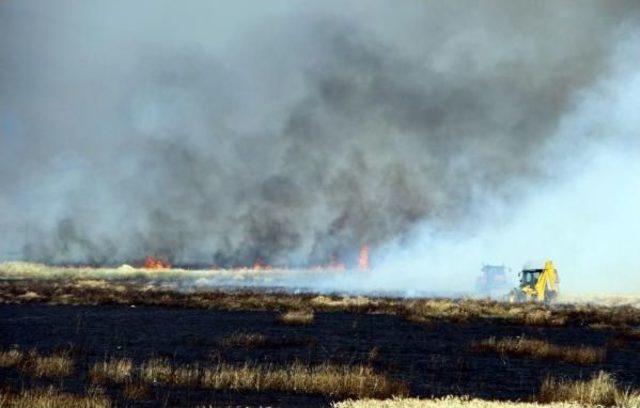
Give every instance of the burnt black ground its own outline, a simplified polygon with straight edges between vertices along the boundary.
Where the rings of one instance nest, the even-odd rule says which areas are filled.
[[[286,326],[275,322],[275,312],[226,311],[114,306],[52,306],[40,304],[0,305],[0,344],[4,349],[16,344],[25,349],[34,347],[42,352],[71,347],[79,364],[77,374],[63,383],[65,389],[81,392],[86,388],[86,369],[89,364],[111,356],[132,358],[138,363],[155,356],[167,356],[180,363],[224,361],[234,363],[247,361],[279,364],[296,360],[308,363],[334,362],[345,363],[372,363],[375,368],[407,381],[413,396],[467,395],[495,399],[528,399],[536,393],[541,382],[546,375],[586,378],[601,369],[610,372],[625,385],[640,387],[640,356],[638,344],[632,342],[622,347],[610,347],[614,332],[596,331],[581,327],[553,327],[509,326],[488,321],[476,321],[465,324],[441,323],[430,326],[409,322],[398,316],[378,314],[317,313],[311,326]],[[470,342],[487,338],[521,335],[545,339],[558,344],[608,347],[606,361],[601,364],[583,366],[560,362],[517,358],[501,358],[495,355],[473,353],[469,347]],[[154,389],[154,400],[141,405],[184,406],[202,404],[222,405],[327,406],[330,400],[321,396],[216,392],[208,390],[172,390]],[[239,331],[289,338],[313,338],[315,342],[289,347],[255,349],[225,348],[218,344],[222,338]],[[0,369],[2,383],[16,389],[38,383],[14,370]],[[109,393],[118,399],[118,406],[130,406],[131,402],[121,399],[115,387]]]

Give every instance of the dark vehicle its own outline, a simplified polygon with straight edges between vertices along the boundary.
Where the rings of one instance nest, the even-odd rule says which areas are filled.
[[[503,265],[483,265],[480,277],[478,277],[476,284],[476,289],[479,294],[486,296],[497,296],[504,295],[507,293],[511,286],[508,276],[510,270]]]

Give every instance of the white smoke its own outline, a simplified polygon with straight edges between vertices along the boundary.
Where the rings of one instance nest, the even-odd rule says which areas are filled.
[[[487,200],[483,206],[482,225],[476,230],[445,236],[430,230],[428,224],[416,233],[416,239],[409,246],[399,245],[388,248],[375,273],[361,284],[373,288],[393,288],[406,291],[449,291],[470,292],[483,263],[505,264],[513,269],[512,282],[516,285],[516,272],[529,260],[552,259],[560,272],[562,290],[571,293],[640,293],[640,252],[637,244],[640,231],[640,86],[640,69],[637,64],[639,35],[627,31],[612,53],[612,70],[593,87],[582,92],[576,108],[565,116],[556,136],[550,140],[546,150],[529,160],[539,160],[554,180],[531,186],[522,193],[514,208],[505,207],[504,203]]]

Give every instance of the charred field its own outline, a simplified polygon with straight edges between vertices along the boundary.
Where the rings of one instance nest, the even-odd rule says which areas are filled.
[[[27,390],[47,390],[51,385],[57,391],[107,402],[111,406],[326,406],[345,399],[407,397],[428,398],[454,396],[506,401],[540,401],[541,386],[546,379],[587,380],[602,371],[612,375],[621,386],[632,390],[640,387],[640,344],[635,327],[640,323],[640,311],[634,307],[579,305],[556,305],[548,308],[534,304],[513,305],[486,300],[467,300],[324,295],[253,289],[179,290],[159,281],[139,278],[123,280],[43,279],[7,279],[0,282],[0,368],[3,394],[10,399]]]

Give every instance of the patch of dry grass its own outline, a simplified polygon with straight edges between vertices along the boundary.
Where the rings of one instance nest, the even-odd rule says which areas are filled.
[[[406,316],[408,320],[416,322],[431,322],[443,320],[464,323],[479,319],[489,319],[495,321],[501,321],[511,324],[542,326],[565,326],[569,321],[569,317],[559,309],[551,310],[543,305],[534,303],[514,304],[483,299],[411,299],[402,304],[406,307]]]
[[[161,384],[174,387],[191,387],[198,386],[201,374],[201,371],[198,365],[188,365],[178,366],[173,364],[166,359],[161,359],[155,358],[144,363],[140,366],[139,373],[139,379],[143,382],[153,384]]]
[[[149,360],[141,365],[139,372],[140,379],[145,382],[150,383],[171,383],[173,375],[173,368],[169,360],[157,358]]]
[[[122,383],[131,378],[133,366],[131,359],[124,358],[120,359],[112,358],[106,361],[95,363],[90,369],[89,376],[93,382],[102,383],[112,382],[115,383]]]
[[[86,395],[78,395],[62,392],[52,387],[41,389],[24,390],[16,395],[12,395],[6,394],[0,395],[0,407],[5,408],[111,408],[111,401],[101,393],[96,391],[91,391]]]
[[[161,384],[174,387],[196,387],[242,391],[275,391],[293,393],[319,394],[336,397],[387,397],[407,394],[407,387],[403,382],[392,380],[383,374],[377,373],[369,366],[324,364],[313,366],[306,366],[298,362],[283,366],[248,364],[240,365],[220,364],[210,367],[202,368],[196,365],[176,366],[163,359],[154,359],[142,364],[138,372],[140,381],[147,384]]]
[[[372,399],[348,400],[337,402],[332,405],[333,408],[585,408],[584,405],[573,403],[558,403],[544,404],[520,402],[491,401],[475,399],[471,399],[464,397],[447,397],[436,399],[398,398],[380,400]]]
[[[572,381],[547,377],[542,384],[538,398],[542,402],[554,402],[558,401],[573,402],[590,406],[640,407],[640,393],[636,392],[631,392],[618,386],[615,380],[610,374],[601,371],[587,381]]]
[[[544,310],[538,309],[525,313],[522,317],[522,322],[524,325],[535,326],[565,326],[569,317],[560,315],[554,315],[551,310]]]
[[[313,311],[301,310],[294,311],[288,311],[279,315],[277,318],[277,321],[283,324],[290,325],[309,325],[313,323],[314,317]]]
[[[638,329],[629,329],[621,332],[618,336],[620,338],[625,340],[640,341],[640,330]]]
[[[588,325],[589,328],[593,330],[599,330],[597,331],[604,330],[614,330],[615,328],[616,327],[612,325],[607,323],[603,323],[599,322],[600,323],[592,323]]]
[[[241,332],[236,332],[224,338],[220,341],[220,345],[227,348],[231,348],[238,347],[250,349],[253,348],[276,348],[287,347],[308,346],[315,344],[316,340],[311,337],[291,337],[283,336],[279,337],[267,336],[259,333]]]
[[[406,395],[408,389],[404,383],[391,380],[381,374],[375,373],[371,367],[359,365],[355,366],[343,366],[328,364],[310,367],[299,363],[295,363],[285,367],[277,367],[253,365],[234,366],[223,364],[203,370],[202,384],[204,388],[237,390],[238,391],[274,391],[294,393],[320,394],[335,397],[388,397],[394,395]]]
[[[365,312],[379,307],[381,303],[380,301],[363,296],[329,296],[319,295],[310,299],[309,303],[315,308],[330,311],[334,310],[338,311]]]
[[[219,343],[224,347],[230,348],[232,347],[255,348],[263,347],[269,344],[269,338],[263,334],[255,333],[238,332],[230,335],[222,339]]]
[[[69,354],[65,352],[62,352],[46,356],[39,355],[36,350],[31,350],[25,357],[19,367],[24,372],[32,376],[40,378],[59,378],[66,377],[72,374],[74,369],[74,363]]]
[[[582,345],[578,346],[562,346],[556,345],[544,340],[530,339],[525,337],[505,338],[497,340],[494,336],[490,338],[471,344],[472,349],[477,352],[494,352],[504,356],[513,356],[552,360],[557,360],[577,364],[594,364],[603,361],[606,353],[604,349],[591,347]]]
[[[166,359],[159,358],[155,358],[142,363],[137,372],[137,378],[141,383],[152,384],[160,384],[173,387],[195,387],[199,385],[201,371],[198,365],[184,365],[182,366],[176,365]]]
[[[12,349],[0,352],[0,366],[5,368],[16,367],[20,370],[32,376],[40,378],[57,378],[66,377],[72,374],[74,367],[74,363],[68,352],[63,351],[54,353],[50,355],[41,355],[34,349],[26,353],[17,348]]]
[[[202,371],[197,364],[193,365],[189,365],[181,366],[174,367],[171,379],[170,385],[176,387],[195,387],[199,385]]]
[[[123,395],[127,398],[133,400],[144,400],[150,397],[150,391],[148,385],[143,383],[144,382],[136,381],[134,382],[129,382],[125,383],[123,390]]]
[[[0,367],[6,368],[13,367],[17,366],[24,358],[24,353],[20,349],[14,348],[9,350],[4,351],[0,351]]]

